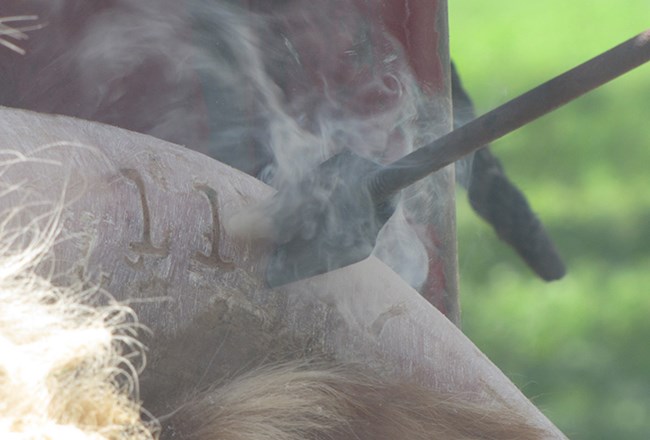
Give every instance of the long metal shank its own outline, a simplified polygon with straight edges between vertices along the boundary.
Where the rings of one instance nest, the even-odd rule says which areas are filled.
[[[440,138],[428,145],[424,146],[369,176],[368,187],[375,201],[382,201],[404,188],[462,157],[571,101],[650,60],[650,29],[633,38],[529,91]]]

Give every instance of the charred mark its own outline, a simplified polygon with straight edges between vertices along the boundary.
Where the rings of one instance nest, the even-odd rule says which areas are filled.
[[[126,256],[126,261],[128,265],[131,269],[136,270],[136,271],[144,269],[144,260],[142,256],[143,255],[139,255],[134,259],[129,258],[131,257]]]
[[[224,270],[235,270],[234,262],[225,260],[219,255],[221,232],[221,227],[218,209],[218,196],[216,191],[212,188],[203,184],[197,184],[193,187],[204,194],[209,201],[212,217],[212,229],[210,233],[206,234],[211,244],[211,249],[209,253],[205,254],[199,251],[194,255],[193,259],[198,262],[208,266],[215,267]]]
[[[140,172],[134,169],[121,169],[122,175],[133,182],[139,191],[142,212],[143,224],[142,240],[138,242],[133,242],[129,243],[129,247],[135,252],[140,254],[135,262],[131,262],[137,267],[142,259],[142,255],[152,255],[166,257],[169,255],[169,236],[167,235],[163,241],[162,246],[158,247],[153,244],[151,237],[151,217],[147,199],[145,185]]]
[[[406,313],[406,306],[403,304],[394,304],[387,310],[383,312],[375,319],[370,328],[370,331],[372,335],[378,338],[386,324],[390,319],[400,316]]]

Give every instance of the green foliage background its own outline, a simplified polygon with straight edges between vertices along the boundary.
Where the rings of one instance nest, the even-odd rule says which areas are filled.
[[[568,264],[569,274],[563,281],[547,284],[537,280],[471,211],[462,192],[458,193],[459,249],[464,332],[572,439],[650,439],[650,65],[646,65],[493,144],[512,179],[524,190],[534,208],[549,228]],[[521,1],[449,0],[451,53],[480,114],[650,27],[650,0],[601,1],[573,0]]]

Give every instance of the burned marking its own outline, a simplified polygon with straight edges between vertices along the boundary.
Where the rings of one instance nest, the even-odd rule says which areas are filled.
[[[135,259],[131,259],[131,258],[127,256],[126,259],[127,265],[132,269],[137,271],[145,269],[144,268],[144,260],[142,256],[143,255],[138,255]]]
[[[137,287],[131,296],[131,299],[156,298],[161,302],[170,300],[170,296],[169,292],[171,284],[169,280],[158,276],[153,274],[135,283]]]
[[[375,337],[379,337],[385,326],[388,321],[392,318],[397,317],[406,313],[406,308],[404,304],[395,304],[385,311],[380,314],[371,325],[370,330],[371,334],[375,336]]]
[[[111,283],[113,279],[112,274],[102,271],[97,274],[89,269],[88,262],[89,256],[85,256],[83,261],[74,265],[73,269],[70,273],[80,282],[84,289],[93,289],[97,288],[109,290],[108,287]]]
[[[145,185],[141,175],[136,169],[121,169],[122,175],[133,182],[138,189],[142,209],[143,225],[142,241],[138,242],[132,242],[128,245],[132,250],[140,254],[136,260],[131,262],[134,266],[138,266],[142,261],[142,254],[166,257],[169,255],[169,236],[166,237],[160,248],[153,244],[151,237],[151,217],[147,199]]]
[[[246,193],[243,192],[239,187],[235,186],[234,189],[235,192],[244,203],[246,205],[250,203],[250,194]]]
[[[224,270],[234,270],[235,266],[233,262],[224,260],[219,254],[220,246],[221,230],[220,219],[218,209],[218,196],[216,191],[212,188],[203,184],[195,184],[194,188],[204,194],[209,201],[212,215],[212,228],[211,232],[205,234],[211,243],[211,249],[209,254],[198,252],[194,255],[193,259],[205,265],[218,268]]]

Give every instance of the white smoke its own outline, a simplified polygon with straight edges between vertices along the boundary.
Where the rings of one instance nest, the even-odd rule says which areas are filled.
[[[20,86],[15,90],[28,90],[20,96],[10,94],[4,105],[68,114],[141,131],[206,153],[278,187],[297,182],[327,158],[345,149],[380,163],[389,163],[438,137],[445,129],[440,123],[438,103],[422,94],[399,43],[371,18],[381,2],[282,0],[245,2],[220,0],[116,0],[109,8],[75,0],[32,0],[22,3],[29,13],[38,13],[49,23],[46,36],[28,48],[35,58],[45,60],[31,68],[39,72],[39,81]],[[397,236],[415,239],[395,247],[389,239],[380,244],[379,255],[414,285],[426,277],[427,263],[426,252],[414,233],[396,231]],[[428,196],[423,198],[411,192],[408,198],[419,203],[441,203]],[[402,216],[392,220],[391,230],[409,228]],[[425,275],[405,276],[416,268]],[[422,189],[423,193],[437,192],[429,187]]]
[[[27,32],[33,31],[42,28],[42,25],[38,24],[33,24],[39,17],[32,15],[22,15],[20,16],[0,16],[0,46],[3,46],[8,49],[21,55],[25,55],[25,50],[20,46],[19,42],[29,39]],[[24,23],[33,23],[28,25]]]

